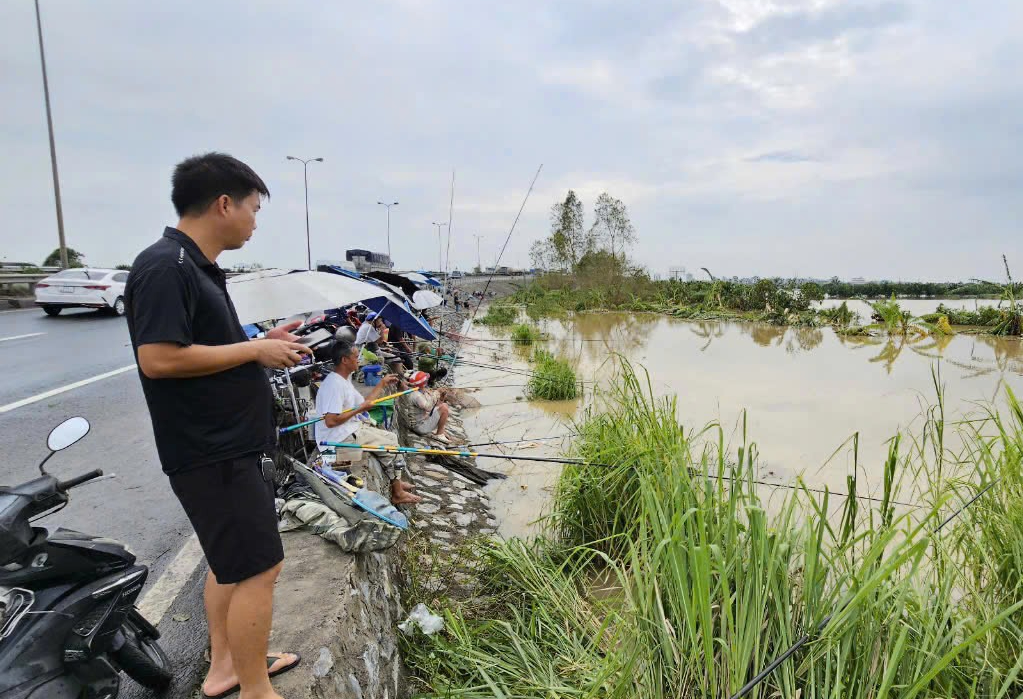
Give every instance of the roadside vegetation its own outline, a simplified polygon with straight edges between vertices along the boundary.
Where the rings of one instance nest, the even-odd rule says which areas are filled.
[[[626,366],[578,423],[573,455],[612,467],[568,466],[562,472],[543,534],[532,541],[486,542],[475,549],[478,587],[472,600],[424,599],[445,616],[445,630],[434,636],[402,636],[404,658],[419,682],[417,697],[600,697],[605,698],[728,697],[806,633],[812,641],[769,676],[750,697],[921,699],[939,697],[1008,699],[1023,694],[1023,656],[1018,653],[1023,604],[1023,406],[1007,391],[1007,410],[962,423],[944,422],[941,393],[914,433],[893,436],[873,501],[825,494],[801,488],[785,492],[756,484],[759,451],[746,434],[730,449],[720,425],[694,430],[680,426],[675,397],[656,397],[648,378]],[[867,487],[851,474],[846,492],[866,495]],[[961,508],[988,487],[972,506]]]

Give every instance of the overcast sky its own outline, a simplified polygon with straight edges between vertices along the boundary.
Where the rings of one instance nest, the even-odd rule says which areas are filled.
[[[531,241],[549,232],[548,209],[572,187],[582,197],[590,223],[594,199],[604,189],[626,202],[637,231],[636,259],[661,275],[670,267],[709,268],[718,275],[957,279],[1000,276],[1002,251],[1023,271],[1022,218],[1023,2],[956,0],[683,0],[518,2],[307,2],[200,0],[153,3],[134,0],[41,0],[68,243],[94,264],[124,264],[176,220],[168,196],[172,165],[188,155],[217,148],[253,165],[272,190],[251,243],[220,261],[299,267],[305,264],[302,167],[284,156],[324,157],[309,167],[313,258],[342,258],[347,247],[386,249],[384,200],[400,201],[391,214],[391,247],[398,268],[437,267],[436,221],[447,221],[452,170],[456,170],[451,265],[468,270],[476,260],[474,233],[481,233],[484,263],[493,262],[538,165],[545,166],[502,263],[526,266]],[[31,0],[0,1],[0,216],[0,258],[41,262],[57,239],[34,11]]]

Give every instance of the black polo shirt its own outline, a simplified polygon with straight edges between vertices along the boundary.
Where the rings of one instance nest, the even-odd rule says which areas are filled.
[[[152,421],[156,444],[164,472],[169,474],[274,447],[276,440],[273,418],[273,398],[265,369],[255,362],[204,377],[151,379],[138,370]],[[141,252],[133,263],[124,294],[127,322],[137,362],[139,345],[155,343],[175,343],[181,345],[224,345],[248,341],[226,289],[226,275],[217,265],[206,258],[195,242],[181,231],[168,227],[160,240]]]

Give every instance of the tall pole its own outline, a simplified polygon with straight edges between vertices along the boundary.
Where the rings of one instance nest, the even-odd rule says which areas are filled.
[[[439,263],[438,272],[442,275],[444,270],[443,263],[443,248],[441,234],[441,227],[445,227],[449,224],[445,223],[432,222],[432,225],[437,226],[438,245],[439,253]]]
[[[480,241],[484,236],[479,235],[474,233],[474,238],[476,239],[477,247],[477,267],[481,273],[482,271],[481,259],[480,252]]]
[[[55,149],[55,144],[48,85],[40,12],[38,0],[35,0],[35,6],[42,72],[51,161],[51,165],[53,181],[58,232],[60,257],[60,265],[62,269],[67,269],[69,265],[63,221],[58,170]]]
[[[303,162],[304,183],[305,203],[305,213],[307,236],[307,269],[311,271],[311,244],[308,200],[308,188],[307,163]]]
[[[399,204],[399,202],[386,203],[378,200],[378,205],[382,205],[386,207],[387,211],[387,248],[388,258],[390,259],[391,255],[390,236],[390,209],[391,207]],[[392,268],[393,266],[393,260],[392,262]]]
[[[307,269],[311,270],[311,243],[309,217],[308,194],[308,186],[307,165],[311,162],[323,162],[323,158],[321,157],[304,160],[293,156],[286,156],[286,160],[294,160],[303,163],[305,200],[305,211],[307,242]]]

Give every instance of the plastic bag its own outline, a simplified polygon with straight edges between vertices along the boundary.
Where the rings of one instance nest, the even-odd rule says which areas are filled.
[[[406,621],[397,626],[401,631],[406,633],[410,632],[413,627],[417,626],[428,636],[443,630],[444,624],[442,617],[432,613],[423,603],[419,603],[414,607]]]

